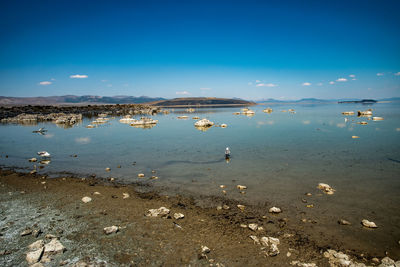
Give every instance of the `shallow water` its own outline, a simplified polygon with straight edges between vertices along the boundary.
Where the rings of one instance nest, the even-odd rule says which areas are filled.
[[[52,154],[51,163],[39,172],[58,172],[65,171],[83,175],[95,173],[102,177],[114,177],[123,182],[145,181],[155,185],[166,186],[176,190],[208,195],[222,195],[219,185],[226,185],[227,197],[253,203],[282,206],[294,211],[302,211],[309,216],[324,215],[318,226],[335,222],[340,217],[352,220],[357,224],[364,218],[373,220],[387,229],[371,236],[391,248],[400,237],[400,104],[380,103],[370,106],[355,104],[301,105],[275,105],[271,114],[262,113],[263,106],[250,107],[257,112],[253,117],[232,114],[241,108],[199,109],[189,115],[189,120],[176,119],[185,110],[176,110],[167,115],[153,116],[160,122],[151,129],[136,128],[118,122],[119,118],[93,129],[84,128],[91,120],[85,119],[83,123],[72,128],[64,129],[50,123],[33,126],[9,125],[0,125],[0,165],[6,166],[28,167],[30,171],[35,163],[29,163],[27,159],[37,156],[36,151],[46,150]],[[228,128],[213,127],[204,133],[194,127],[193,115],[209,119],[217,124],[226,123]],[[374,115],[384,117],[385,121],[374,121],[354,116],[343,116],[340,112],[363,110],[372,107]],[[333,196],[322,195],[316,187],[319,182],[327,183],[337,190]],[[309,202],[316,206],[312,209],[304,209],[305,204],[300,201],[306,192],[314,193]],[[228,164],[224,158],[225,147],[230,147],[232,157]],[[240,194],[236,188],[237,183],[248,186],[246,194]],[[40,126],[48,129],[47,135],[33,134]],[[281,112],[290,108],[294,108],[297,113]],[[137,178],[137,173],[145,173],[146,178]],[[148,180],[153,175],[159,176],[159,180]],[[368,121],[367,125],[355,124],[361,121]],[[360,139],[353,139],[352,135],[358,135]],[[104,170],[110,166],[110,173]],[[76,153],[78,157],[70,157]],[[350,119],[345,123],[345,117]]]

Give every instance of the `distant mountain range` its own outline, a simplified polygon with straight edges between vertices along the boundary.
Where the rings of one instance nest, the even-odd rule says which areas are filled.
[[[68,95],[63,96],[36,97],[8,97],[0,96],[0,106],[25,105],[74,105],[81,104],[79,105],[95,104],[134,104],[152,102],[161,100],[165,99],[158,97],[154,98],[145,96],[136,97],[132,96],[114,96],[110,97],[106,96],[102,96],[86,95],[82,96]]]
[[[240,105],[251,105],[257,103],[269,103],[273,104],[286,103],[314,104],[323,103],[337,103],[343,101],[359,101],[363,99],[327,99],[306,98],[298,100],[287,100],[263,99],[252,102],[237,98],[230,99],[226,98],[200,97],[193,97],[169,99],[158,97],[152,97],[142,96],[138,97],[130,96],[104,96],[86,95],[82,96],[70,95],[66,95],[62,96],[36,97],[10,97],[0,96],[0,106],[42,105],[86,105],[121,104],[133,104],[146,103],[154,105],[171,107],[176,106],[194,106],[198,105],[213,106],[225,106],[229,105],[233,106]],[[400,102],[400,97],[390,98],[378,99],[379,102],[383,101]]]

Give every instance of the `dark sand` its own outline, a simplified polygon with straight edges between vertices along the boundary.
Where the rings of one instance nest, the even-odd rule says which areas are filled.
[[[356,261],[372,265],[371,259],[384,257],[384,250],[380,255],[354,250],[350,247],[342,246],[341,242],[329,239],[318,243],[317,237],[324,239],[324,233],[318,233],[314,236],[307,236],[298,220],[292,219],[284,210],[281,214],[273,215],[268,213],[268,207],[263,208],[247,206],[243,212],[235,206],[239,203],[221,198],[202,198],[195,200],[189,197],[177,196],[170,197],[161,195],[156,192],[138,193],[134,185],[122,185],[95,179],[59,178],[48,179],[44,176],[19,173],[7,170],[0,170],[0,255],[0,266],[28,265],[25,260],[28,245],[48,234],[55,234],[67,249],[63,254],[55,255],[50,263],[44,263],[45,266],[72,265],[78,262],[92,263],[96,265],[123,266],[213,266],[290,266],[290,262],[297,261],[316,264],[320,266],[329,266],[328,260],[322,254],[329,248],[344,252]],[[266,250],[249,238],[250,235],[275,237],[280,239],[280,254],[273,257],[265,255]],[[171,210],[170,218],[145,217],[146,210],[158,208],[163,206]],[[21,237],[20,233],[26,228],[40,227],[43,233],[36,238],[31,235]],[[120,232],[106,236],[103,232],[103,228],[112,225],[121,226]],[[256,223],[265,229],[255,232],[247,228],[241,228],[240,224]],[[216,210],[215,205],[227,204],[231,209]],[[201,250],[202,244],[210,248],[210,253],[202,255]],[[173,217],[176,212],[183,213],[185,217],[176,221]],[[86,195],[92,198],[91,202],[83,203],[81,199]],[[123,200],[123,193],[129,193],[130,197]],[[320,246],[327,242],[333,242],[328,246]],[[96,191],[101,194],[95,196]]]

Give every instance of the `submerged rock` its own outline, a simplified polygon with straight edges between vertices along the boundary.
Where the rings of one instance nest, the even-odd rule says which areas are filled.
[[[138,176],[140,178],[142,178],[146,176],[142,173],[139,173]]]
[[[320,189],[327,194],[330,195],[334,194],[335,190],[329,185],[324,183],[319,183],[318,186],[319,190]]]
[[[280,208],[276,207],[273,207],[269,209],[269,213],[276,213],[274,214],[281,213],[282,212]]]
[[[352,224],[348,221],[343,219],[339,219],[341,220],[338,220],[338,223],[342,225],[350,225]]]
[[[363,219],[361,223],[362,223],[363,226],[370,228],[376,228],[378,227],[374,222],[366,220],[367,219]]]
[[[241,185],[237,185],[237,189],[242,190],[248,189],[247,188],[247,186]]]
[[[105,227],[105,229],[104,227],[103,232],[107,235],[118,232],[119,231],[119,227],[117,226],[113,226],[115,225],[109,227]]]

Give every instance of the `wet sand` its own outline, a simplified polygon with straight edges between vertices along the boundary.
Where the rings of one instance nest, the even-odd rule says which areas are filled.
[[[216,197],[193,198],[180,196],[164,196],[153,190],[146,193],[139,193],[135,185],[123,185],[98,179],[58,178],[49,179],[42,175],[34,175],[1,170],[0,175],[1,236],[0,241],[1,249],[0,266],[28,265],[25,259],[28,245],[48,234],[56,235],[66,248],[64,253],[53,256],[51,262],[42,263],[46,266],[56,266],[62,264],[71,266],[77,263],[92,263],[96,265],[119,266],[180,266],[184,265],[199,266],[283,266],[296,265],[296,261],[303,263],[314,263],[318,266],[329,266],[328,259],[322,254],[329,248],[346,253],[355,261],[369,265],[378,265],[372,261],[373,257],[384,258],[384,250],[381,255],[375,255],[343,246],[339,240],[325,240],[333,243],[328,246],[320,246],[313,236],[307,235],[302,226],[284,211],[276,215],[268,214],[268,207],[246,206],[244,211],[237,208],[238,202]],[[280,238],[279,254],[275,256],[267,256],[268,249],[254,242],[249,235]],[[171,210],[167,218],[144,216],[149,209],[157,209],[163,206]],[[19,236],[24,229],[40,227],[43,233],[36,238],[31,235]],[[120,226],[119,232],[109,235],[103,234],[103,228],[113,225]],[[241,224],[247,224],[255,223],[265,229],[253,231],[248,228],[242,228]],[[174,219],[174,213],[181,213],[186,216],[182,219]],[[86,196],[92,197],[92,201],[84,204],[81,199]],[[201,251],[201,246],[207,246],[211,250],[208,254]],[[215,206],[226,204],[230,208],[217,210]],[[130,198],[123,198],[123,193],[128,193]],[[318,233],[321,239],[325,238],[323,233]]]

